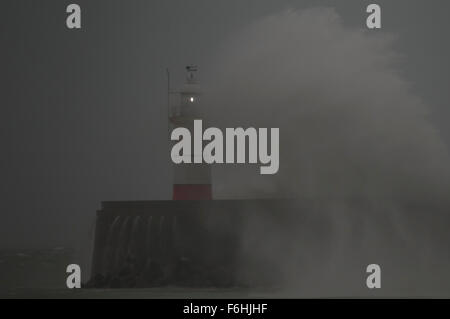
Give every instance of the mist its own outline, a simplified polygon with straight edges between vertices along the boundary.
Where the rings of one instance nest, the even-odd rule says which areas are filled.
[[[230,37],[217,52],[207,69],[204,103],[209,107],[205,115],[213,124],[228,127],[280,127],[280,171],[273,176],[263,176],[251,165],[218,165],[214,171],[214,198],[299,198],[313,202],[315,209],[308,212],[305,220],[287,228],[271,220],[249,220],[243,245],[244,249],[266,261],[282,264],[286,289],[310,295],[339,294],[362,292],[364,270],[362,265],[370,263],[370,256],[375,256],[388,267],[391,278],[402,278],[383,292],[414,294],[416,288],[421,292],[442,293],[426,290],[432,286],[429,279],[419,280],[428,271],[440,272],[435,263],[449,265],[446,228],[428,224],[427,220],[448,222],[450,166],[448,149],[429,119],[430,107],[414,93],[411,85],[401,72],[403,53],[395,49],[396,35],[346,27],[332,8],[313,8],[301,11],[288,10],[261,19],[249,25],[241,32]],[[410,278],[418,278],[416,285],[407,282]],[[292,243],[291,247],[284,246],[287,238]],[[355,206],[355,200],[365,204]]]
[[[280,170],[273,176],[259,174],[259,165],[218,165],[213,168],[213,198],[297,198],[298,219],[286,221],[274,220],[275,212],[262,207],[247,220],[242,250],[257,258],[258,266],[280,266],[283,288],[298,295],[360,295],[367,292],[365,265],[379,262],[383,272],[382,292],[404,296],[419,293],[450,295],[448,270],[450,265],[449,165],[448,151],[439,132],[448,143],[450,48],[446,41],[448,2],[432,5],[424,1],[378,1],[383,9],[383,31],[365,30],[365,3],[358,1],[320,1],[337,9],[281,10],[286,6],[317,6],[317,1],[182,1],[134,1],[131,5],[110,1],[79,1],[83,9],[83,32],[66,30],[66,2],[6,1],[4,8],[1,58],[3,83],[1,117],[3,154],[0,168],[2,173],[0,240],[0,251],[66,248],[72,254],[71,261],[81,265],[87,279],[91,262],[96,213],[103,201],[162,200],[172,198],[172,172],[167,132],[166,67],[171,71],[173,88],[183,82],[183,67],[191,63],[199,65],[199,80],[204,92],[200,106],[205,108],[204,126],[280,127]],[[40,269],[16,268],[24,271],[24,281],[36,286],[46,281]],[[9,281],[18,281],[7,271],[2,272]],[[65,265],[57,265],[64,275]],[[252,279],[244,270],[241,276]]]

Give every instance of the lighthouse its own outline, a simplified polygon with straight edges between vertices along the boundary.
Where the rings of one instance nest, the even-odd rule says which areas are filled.
[[[194,64],[186,67],[186,78],[184,84],[178,92],[173,92],[169,90],[169,126],[172,130],[178,127],[188,128],[192,133],[194,120],[202,119],[202,115],[204,112],[204,106],[201,102],[201,92],[197,77],[197,68]],[[194,149],[191,154],[184,154],[191,157],[191,164],[182,163],[178,164],[173,164],[173,171],[174,175],[172,200],[212,200],[211,170],[209,165],[201,161],[201,163],[196,163],[195,158],[202,158],[201,150],[198,155]]]

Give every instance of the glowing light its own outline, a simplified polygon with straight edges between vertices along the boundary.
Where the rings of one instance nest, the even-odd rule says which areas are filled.
[[[194,101],[194,97],[190,97],[190,102],[193,103]]]

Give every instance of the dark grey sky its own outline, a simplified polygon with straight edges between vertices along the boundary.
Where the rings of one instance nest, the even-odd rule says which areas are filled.
[[[1,199],[0,247],[74,245],[84,240],[101,200],[165,199],[170,197],[171,182],[170,163],[166,147],[165,88],[165,67],[169,66],[180,80],[185,65],[191,63],[206,66],[225,39],[260,17],[289,8],[301,8],[321,5],[335,7],[347,25],[365,27],[367,1],[202,0],[174,1],[163,0],[141,1],[74,1],[82,6],[82,30],[68,30],[65,25],[67,1],[33,1],[15,0],[2,2],[0,24],[1,102],[0,119],[2,154],[0,163]],[[427,101],[433,111],[432,118],[450,145],[449,111],[450,91],[450,73],[448,33],[450,22],[447,17],[450,4],[445,0],[426,1],[398,0],[394,1],[375,1],[382,6],[383,30],[397,35],[396,50],[404,55],[400,70],[411,82],[417,94]]]

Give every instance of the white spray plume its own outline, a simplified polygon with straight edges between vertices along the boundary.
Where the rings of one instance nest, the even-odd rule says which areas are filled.
[[[306,222],[296,228],[298,244],[269,249],[269,240],[263,243],[259,239],[272,237],[272,243],[283,242],[282,236],[292,238],[292,229],[278,228],[270,220],[249,222],[248,237],[243,243],[248,252],[260,252],[262,260],[278,260],[284,263],[286,275],[291,283],[296,283],[301,268],[301,288],[311,279],[308,294],[322,295],[333,286],[338,293],[352,293],[341,287],[363,287],[359,279],[351,285],[340,270],[347,269],[349,277],[362,271],[362,265],[378,252],[379,260],[389,262],[400,260],[393,268],[413,262],[429,262],[444,251],[438,242],[432,242],[432,231],[425,233],[420,223],[410,222],[402,205],[412,202],[433,206],[449,200],[450,160],[446,146],[427,117],[429,109],[415,94],[397,68],[402,57],[394,49],[395,36],[383,33],[346,27],[333,9],[315,8],[302,11],[287,11],[264,18],[250,25],[225,43],[208,70],[205,102],[211,122],[228,127],[280,127],[280,172],[273,176],[260,176],[256,167],[218,165],[214,172],[214,197],[219,198],[302,197],[319,199],[330,215],[316,217],[323,222]],[[373,203],[361,216],[346,202],[346,198],[363,198]],[[322,278],[322,287],[316,278]]]
[[[215,196],[228,198],[270,196],[295,194],[308,197],[337,196],[402,197],[406,199],[444,195],[448,191],[449,171],[449,156],[445,145],[427,118],[428,108],[411,90],[396,68],[399,57],[392,48],[394,36],[344,27],[338,15],[333,9],[319,8],[297,12],[290,10],[257,21],[225,44],[214,63],[206,91],[206,99],[212,119],[231,127],[242,126],[280,127],[280,173],[272,178],[257,176],[255,167],[217,167],[215,178]]]

